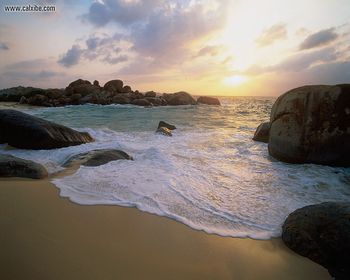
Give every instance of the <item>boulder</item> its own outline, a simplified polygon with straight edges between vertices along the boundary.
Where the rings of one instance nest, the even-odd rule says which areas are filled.
[[[221,105],[219,99],[214,97],[210,97],[204,96],[203,97],[199,97],[197,100],[197,104],[201,104],[214,105]]]
[[[7,110],[0,110],[0,133],[2,141],[14,147],[24,149],[32,149],[36,150],[41,149],[51,149],[77,145],[94,141],[94,139],[87,133],[79,132],[67,127],[36,117],[30,115],[19,111],[6,109]]]
[[[271,125],[269,139],[269,154],[279,160],[292,163],[311,163],[338,166],[350,166],[350,84],[342,84],[344,85],[328,86],[324,85],[312,86],[306,86],[294,89],[284,94],[277,99],[272,108],[270,119]]]
[[[118,96],[114,96],[112,99],[112,103],[117,104],[128,104],[130,103],[130,99],[128,97],[121,95],[116,95]]]
[[[47,96],[40,94],[36,94],[36,95],[27,99],[27,103],[31,105],[38,106],[47,106],[48,98]]]
[[[103,88],[105,89],[103,90],[110,91],[116,93],[122,93],[123,91],[123,81],[119,80],[111,80],[106,83]]]
[[[127,85],[125,85],[122,89],[122,93],[128,93],[132,92],[131,87]]]
[[[145,97],[156,97],[156,92],[152,91],[149,91],[145,93]]]
[[[133,160],[133,158],[126,153],[120,150],[106,149],[102,149],[104,150],[94,150],[84,153],[79,154],[71,157],[65,162],[64,166],[67,167],[78,164],[78,165],[91,166],[98,166],[103,165],[111,161],[119,160],[124,159],[129,160]]]
[[[77,80],[69,84],[67,88],[66,86],[65,92],[66,90],[66,95],[69,96],[76,94],[80,94],[82,96],[90,95],[92,94],[96,94],[100,93],[101,89],[99,86],[93,85],[88,81],[80,79]]]
[[[170,130],[175,130],[176,128],[176,126],[170,124],[163,121],[160,121],[158,127],[158,129],[162,127],[164,127]]]
[[[20,104],[27,104],[28,102],[27,98],[24,96],[22,96],[19,101]]]
[[[10,155],[0,154],[0,177],[20,177],[36,179],[41,179],[47,177],[49,172],[45,169],[42,165],[29,160],[18,158]]]
[[[19,87],[14,87],[0,90],[0,101],[15,102],[19,102],[22,96],[26,97],[27,98],[31,97],[37,94],[43,94],[44,90],[39,88],[27,87],[17,86]]]
[[[65,92],[63,89],[47,89],[46,91],[45,89],[45,94],[48,98],[53,99],[57,99],[63,96],[64,96]]]
[[[165,100],[166,98],[168,105],[195,105],[196,103],[196,101],[189,93],[185,92],[178,92],[170,95],[164,95],[166,96]]]
[[[144,97],[145,96],[141,93],[137,91],[134,92],[133,91],[130,95],[130,98],[133,99],[143,99]]]
[[[156,131],[156,133],[163,134],[161,135],[168,136],[172,136],[172,134],[171,130],[167,129],[169,128],[163,127],[159,127]]]
[[[93,85],[99,87],[100,87],[99,82],[100,81],[94,80]]]
[[[144,99],[135,99],[131,101],[131,104],[139,106],[150,106],[152,105],[148,100]]]
[[[269,138],[270,122],[263,122],[265,123],[261,123],[257,128],[254,134],[253,139],[255,141],[263,142],[268,144]]]
[[[283,225],[282,239],[288,247],[297,253],[308,258],[325,267],[335,279],[350,279],[350,260],[349,256],[350,246],[350,203],[327,202],[301,208],[290,214]]]
[[[161,98],[155,97],[145,97],[145,99],[149,101],[152,105],[157,106],[162,106],[163,102]]]

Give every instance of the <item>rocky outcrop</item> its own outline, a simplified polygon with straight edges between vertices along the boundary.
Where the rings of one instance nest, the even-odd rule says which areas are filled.
[[[14,110],[0,110],[0,129],[1,141],[17,148],[26,149],[51,149],[77,145],[88,143],[94,141],[92,137],[88,133],[76,131],[70,128],[36,117]]]
[[[49,107],[72,105],[88,104],[87,103],[104,105],[113,104],[133,104],[141,106],[155,106],[178,105],[195,105],[196,102],[191,95],[185,92],[179,92],[171,94],[164,94],[161,96],[153,91],[149,91],[144,94],[137,90],[133,91],[130,86],[123,84],[123,81],[119,79],[108,81],[102,88],[96,79],[91,85],[91,81],[79,79],[72,82],[64,89],[45,89],[26,87],[16,87],[8,89],[0,90],[0,101],[13,101],[31,105]],[[204,102],[217,104],[217,101],[211,101],[211,98],[207,99],[203,97]],[[143,101],[135,101],[141,99]]]
[[[185,92],[176,92],[178,93],[168,94],[163,94],[163,98],[167,101],[168,105],[195,105],[196,103],[196,101],[189,93]]]
[[[65,167],[69,167],[74,165],[93,166],[98,166],[103,165],[109,162],[119,160],[133,160],[133,158],[123,151],[119,150],[109,149],[104,149],[100,150],[94,150],[84,153],[83,153],[73,156],[66,161],[64,165]]]
[[[172,136],[172,134],[171,130],[167,129],[169,128],[163,127],[158,127],[158,130],[157,128],[156,133],[161,134],[165,136]]]
[[[47,177],[49,172],[45,169],[42,165],[29,160],[18,158],[10,155],[0,154],[0,177],[20,177],[36,179],[41,179]]]
[[[293,163],[311,163],[338,166],[350,166],[350,84],[342,84],[344,85],[328,86],[324,85],[314,86],[306,86],[294,89],[284,94],[277,99],[272,108],[270,119],[271,126],[268,146],[270,155],[282,161]]]
[[[202,96],[197,99],[197,104],[201,104],[214,105],[221,105],[221,104],[218,98],[212,97],[211,97]]]
[[[259,125],[256,130],[253,137],[253,140],[256,141],[267,143],[269,142],[269,136],[270,126],[270,122],[264,122]]]
[[[164,127],[170,130],[175,130],[176,128],[176,126],[170,124],[163,121],[160,121],[158,125],[158,129],[162,127]]]
[[[350,260],[349,256],[350,248],[350,203],[342,203],[328,202],[309,206],[299,209],[290,214],[284,223],[283,228],[282,238],[284,242],[290,249],[303,256],[307,257],[325,267],[329,270],[330,274],[337,279],[350,279]]]
[[[109,91],[115,93],[123,93],[123,81],[119,80],[111,80],[106,83],[103,88],[105,89],[103,90]]]

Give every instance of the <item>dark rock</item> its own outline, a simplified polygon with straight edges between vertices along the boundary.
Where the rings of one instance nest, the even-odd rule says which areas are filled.
[[[70,83],[68,87],[66,87],[65,92],[66,90],[66,95],[69,96],[76,94],[80,94],[81,96],[85,96],[90,94],[99,94],[101,90],[102,89],[98,86],[93,85],[88,81],[80,79],[79,79],[75,81],[71,83]]]
[[[269,138],[270,122],[264,122],[259,125],[256,130],[253,137],[253,140],[256,141],[267,143],[269,142]]]
[[[64,96],[65,92],[64,90],[60,89],[47,89],[46,91],[45,89],[45,94],[48,98],[53,99],[57,99],[63,96]]]
[[[156,134],[157,133],[167,136],[172,136],[172,134],[171,130],[167,129],[169,128],[164,127],[160,127],[156,130]]]
[[[24,96],[27,98],[31,97],[37,94],[43,94],[44,90],[39,88],[27,87],[17,86],[19,87],[14,87],[6,89],[0,90],[0,101],[15,102],[19,102],[22,96]]]
[[[202,96],[204,97],[200,97],[197,99],[197,103],[199,104],[216,105],[221,105],[219,100],[218,98],[212,97]]]
[[[152,105],[157,106],[162,106],[163,103],[161,98],[155,97],[145,97],[145,99],[149,101]]]
[[[130,98],[133,99],[143,99],[144,97],[145,96],[141,93],[137,91],[130,93]]]
[[[17,148],[28,149],[51,149],[77,145],[94,141],[92,137],[87,133],[82,133],[58,124],[14,110],[0,110],[0,134],[3,142]]]
[[[103,88],[107,91],[110,91],[116,93],[122,93],[123,91],[123,81],[119,80],[111,80],[106,83]]]
[[[128,97],[120,95],[118,95],[112,98],[112,103],[117,104],[128,104],[130,103],[130,99]]]
[[[156,97],[156,92],[152,91],[149,91],[145,93],[145,97]]]
[[[279,160],[292,163],[311,163],[338,166],[350,166],[350,84],[330,86],[323,85],[317,86],[306,86],[294,89],[279,97],[274,104],[271,113],[270,120],[271,126],[269,140],[269,154]]]
[[[48,176],[46,169],[42,165],[29,160],[18,158],[10,155],[0,154],[0,177],[23,177],[28,178],[39,179],[44,178]]]
[[[170,124],[163,121],[160,121],[158,126],[158,130],[160,127],[164,127],[170,130],[175,130],[176,128],[176,126]]]
[[[23,95],[20,99],[19,103],[22,104],[27,104],[28,102],[26,97],[24,96]]]
[[[131,87],[127,85],[125,85],[122,89],[122,93],[128,93],[132,92]]]
[[[131,101],[131,104],[139,106],[151,106],[151,104],[148,100],[144,99],[135,99]]]
[[[168,105],[195,105],[196,103],[196,101],[189,93],[185,92],[178,92],[170,95],[164,95],[166,96],[165,100],[166,98]]]
[[[284,242],[290,249],[303,256],[307,257],[326,268],[335,279],[350,279],[350,260],[349,256],[350,246],[350,203],[344,203],[328,202],[315,205],[308,206],[297,210],[290,214],[284,223],[283,228],[282,238]]]
[[[48,98],[47,96],[40,94],[36,94],[36,95],[27,99],[27,103],[31,105],[40,106],[46,106],[45,103],[47,104]]]
[[[93,85],[99,87],[100,87],[99,82],[100,81],[94,80]]]
[[[64,165],[65,166],[71,166],[75,164],[77,164],[87,166],[98,166],[103,165],[111,161],[119,160],[123,159],[128,160],[133,160],[133,158],[123,151],[110,149],[105,149],[101,150],[93,150],[86,153],[79,154],[72,157],[68,159]]]

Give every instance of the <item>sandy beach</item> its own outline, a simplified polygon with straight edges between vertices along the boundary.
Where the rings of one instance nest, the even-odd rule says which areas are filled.
[[[169,219],[141,212],[136,209],[114,206],[81,206],[59,196],[58,189],[47,180],[0,179],[0,226],[1,230],[0,239],[1,248],[0,259],[1,267],[0,278],[9,280],[30,279],[206,279],[331,279],[327,271],[323,268],[307,259],[297,255],[284,246],[280,239],[263,241],[215,236],[193,230],[182,224]]]

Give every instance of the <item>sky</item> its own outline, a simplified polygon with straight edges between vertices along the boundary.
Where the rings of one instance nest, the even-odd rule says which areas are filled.
[[[350,0],[179,0],[173,1],[151,0],[100,0],[96,1],[82,0],[0,0],[0,89],[20,85],[47,88],[63,88],[76,79],[98,80],[101,85],[111,79],[121,79],[135,90],[165,92],[186,91],[196,95],[277,96],[292,88],[308,84],[333,84],[350,82]],[[9,13],[4,10],[5,5],[55,5],[56,12],[27,12]]]

